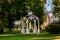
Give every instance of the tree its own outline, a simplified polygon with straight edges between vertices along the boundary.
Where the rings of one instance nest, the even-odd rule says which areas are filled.
[[[60,22],[56,23],[52,23],[46,27],[46,31],[50,33],[51,34],[55,34],[60,33]]]
[[[0,23],[0,33],[3,33],[3,25],[1,20]]]
[[[12,25],[13,27],[12,22],[15,20],[19,20],[23,17],[27,15],[28,11],[28,10],[32,10],[35,15],[39,17],[41,25],[42,23],[44,18],[42,17],[46,14],[44,14],[44,8],[43,10],[44,4],[44,0],[40,1],[42,0],[4,0],[0,1],[2,2],[0,5],[1,5],[1,9],[0,14],[1,12],[0,16],[1,15],[0,17],[1,19],[4,24],[4,26],[9,28],[11,32]],[[15,16],[16,19],[14,19]],[[2,16],[2,14],[3,14],[3,15]],[[1,18],[2,17],[4,18]]]
[[[14,21],[14,17],[16,17],[16,20],[20,20],[20,16],[21,17],[27,15],[23,13],[25,13],[25,6],[24,2],[26,1],[22,0],[13,0],[15,1],[9,0],[2,0],[3,3],[0,4],[1,6],[1,11],[0,12],[1,12],[0,16],[1,14],[0,18],[1,16],[4,17],[0,19],[3,21],[5,28],[7,26],[10,30],[11,32],[12,30],[12,22]],[[23,16],[21,16],[21,15],[22,15]],[[5,23],[5,21],[6,21],[6,22]]]
[[[54,2],[53,1],[54,5],[54,13],[58,13],[59,19],[60,17],[60,0],[53,0]]]
[[[25,1],[25,7],[27,7],[26,11],[27,10],[32,10],[34,15],[38,16],[41,24],[42,24],[43,20],[44,20],[43,16],[45,15],[44,12],[44,8],[43,10],[44,6],[44,2],[46,1],[42,0],[43,1],[39,0],[29,0]]]

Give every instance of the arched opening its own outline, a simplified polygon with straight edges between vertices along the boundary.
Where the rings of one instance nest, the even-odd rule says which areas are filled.
[[[28,15],[25,16],[22,21],[22,26],[21,33],[24,34],[32,34],[30,33],[35,34],[36,34],[40,33],[39,22],[39,18],[37,17],[38,16],[32,15],[32,11],[30,11],[29,10]]]

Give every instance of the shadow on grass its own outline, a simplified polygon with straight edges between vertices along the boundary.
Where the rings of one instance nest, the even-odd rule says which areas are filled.
[[[2,38],[4,38],[8,39],[6,38],[12,38],[11,40],[13,39],[13,38],[18,40],[18,39],[22,39],[26,40],[24,39],[33,40],[49,40],[54,39],[58,36],[60,36],[60,34],[50,34],[46,32],[42,32],[39,34],[21,34],[21,32],[19,31],[14,31],[10,32],[5,32],[1,34],[0,33],[0,38],[4,39]],[[2,34],[3,36],[1,36]],[[6,36],[4,36],[4,35],[5,35]]]
[[[60,34],[51,34],[53,35],[49,34],[38,34],[40,35],[34,34],[9,34],[9,36],[0,36],[0,39],[5,40],[3,39],[10,40],[49,40],[56,39],[53,37],[59,36]],[[12,35],[14,36],[11,36]]]

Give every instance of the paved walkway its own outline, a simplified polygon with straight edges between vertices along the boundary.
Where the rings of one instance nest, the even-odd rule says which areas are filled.
[[[56,39],[52,39],[55,40],[60,40],[60,38]]]

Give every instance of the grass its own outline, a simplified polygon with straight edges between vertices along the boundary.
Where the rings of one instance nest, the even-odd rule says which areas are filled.
[[[10,32],[5,32],[2,34],[0,34],[0,40],[50,40],[58,38],[60,38],[60,34],[50,34],[44,31],[40,31],[42,32],[39,34],[21,34],[20,31],[14,31]]]

